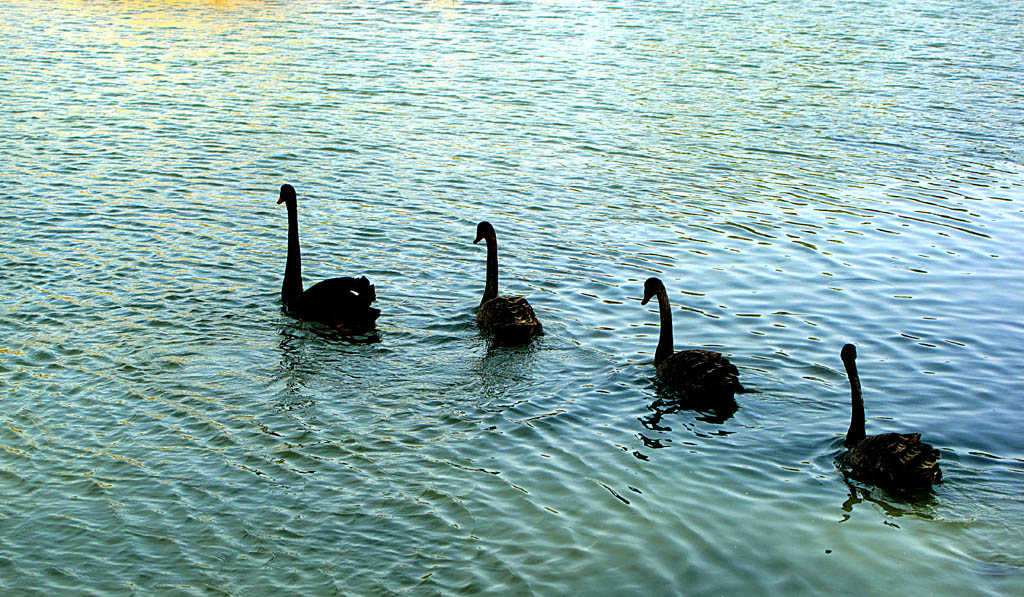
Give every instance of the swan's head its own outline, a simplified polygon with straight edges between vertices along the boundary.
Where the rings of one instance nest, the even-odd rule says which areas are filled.
[[[296,193],[294,188],[289,184],[283,184],[280,190],[280,195],[277,204],[284,203],[290,201],[294,202],[296,199]]]
[[[644,282],[644,296],[641,305],[646,305],[659,291],[664,289],[664,286],[661,280],[655,277],[651,277]]]
[[[849,363],[855,361],[857,355],[855,346],[851,344],[847,344],[842,347],[841,353],[841,358],[844,363]]]
[[[475,244],[484,239],[490,237],[495,237],[495,232],[493,227],[488,221],[483,221],[478,224],[476,236],[474,243]]]

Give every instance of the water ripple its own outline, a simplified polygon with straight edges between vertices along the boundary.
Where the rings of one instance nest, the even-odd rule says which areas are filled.
[[[0,589],[48,592],[394,593],[850,593],[913,586],[912,592],[1020,592],[1019,487],[1024,451],[1019,441],[1022,257],[1013,240],[1022,233],[1021,70],[1014,7],[943,2],[933,6],[754,5],[410,2],[376,6],[244,0],[94,4],[71,0],[55,3],[8,2],[0,28],[5,95],[0,161],[5,209],[0,220],[0,484]],[[941,451],[946,482],[919,502],[845,482],[833,464],[848,422],[848,389],[837,351],[845,341],[858,344],[870,431],[920,430]],[[283,181],[298,187],[306,283],[338,274],[366,274],[376,283],[382,315],[377,335],[350,340],[282,316],[277,302],[286,247],[286,214],[274,201]],[[658,335],[656,310],[638,305],[644,278],[663,277],[673,303],[677,347],[716,347],[736,363],[748,389],[727,412],[695,410],[658,392],[651,362]],[[484,282],[484,250],[472,243],[475,223],[487,219],[499,230],[502,290],[528,296],[545,325],[546,335],[525,349],[491,349],[472,319]]]

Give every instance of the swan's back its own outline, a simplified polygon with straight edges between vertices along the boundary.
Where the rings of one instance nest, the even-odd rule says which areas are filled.
[[[674,390],[685,392],[689,397],[702,398],[730,397],[735,393],[742,392],[743,388],[738,379],[739,373],[736,367],[726,358],[717,352],[696,349],[676,352],[655,365],[658,379]]]
[[[315,321],[352,331],[371,328],[380,314],[380,310],[370,306],[376,299],[375,288],[365,276],[359,278],[347,277],[332,278],[319,282],[302,293],[291,307],[295,315],[303,319]]]
[[[919,433],[904,434],[894,433],[887,433],[866,437],[854,445],[840,457],[840,463],[852,477],[863,482],[887,488],[915,490],[927,488],[941,481],[942,475],[938,464],[939,452],[930,445],[921,441]]]
[[[502,344],[516,344],[525,342],[531,338],[542,333],[542,327],[531,306],[525,298],[517,296],[498,296],[482,304],[477,314],[478,325],[483,329],[493,335],[496,342]]]

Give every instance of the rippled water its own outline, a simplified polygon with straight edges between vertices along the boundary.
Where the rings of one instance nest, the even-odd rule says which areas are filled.
[[[0,184],[0,589],[3,593],[386,594],[1011,594],[1024,592],[1022,392],[1024,183],[1024,73],[1019,6],[992,2],[401,2],[377,3],[144,0],[111,2],[0,2]],[[838,353],[845,341],[858,344],[871,431],[918,430],[941,451],[946,483],[916,502],[845,482],[832,464],[848,422],[848,389]],[[285,211],[274,203],[283,181],[297,186],[306,280],[364,272],[378,285],[379,342],[351,342],[282,316],[278,299],[285,256]],[[644,278],[662,276],[674,302],[676,346],[710,346],[731,356],[749,389],[725,421],[664,401],[652,383],[658,312],[639,305]],[[484,249],[471,241],[482,218],[498,228],[503,290],[529,296],[548,333],[527,349],[488,349],[472,318],[483,287]]]

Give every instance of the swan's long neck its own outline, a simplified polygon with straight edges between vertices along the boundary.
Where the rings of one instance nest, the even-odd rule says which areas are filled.
[[[496,237],[493,234],[486,237],[487,254],[486,269],[486,281],[484,293],[481,301],[481,305],[498,296],[498,262]]]
[[[851,423],[844,443],[847,447],[851,447],[862,440],[866,437],[864,408],[859,377],[854,359],[845,359],[844,363],[849,379],[851,390]]]
[[[666,289],[662,286],[657,292],[660,316],[660,334],[658,346],[655,355],[655,363],[659,363],[673,354],[673,339],[671,307]]]
[[[301,253],[299,239],[297,217],[297,205],[295,201],[287,201],[286,205],[288,213],[288,245],[287,260],[282,289],[282,302],[288,308],[303,292],[301,273]]]

